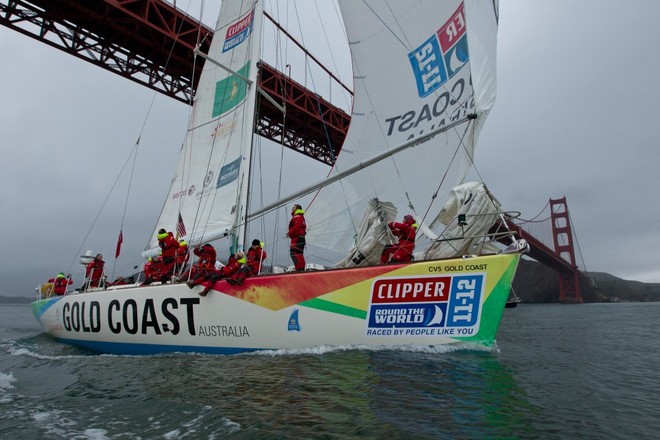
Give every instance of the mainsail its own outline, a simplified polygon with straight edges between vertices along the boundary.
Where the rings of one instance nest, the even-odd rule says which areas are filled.
[[[412,212],[418,221],[431,222],[443,207],[448,192],[464,178],[470,166],[478,134],[495,100],[495,58],[497,23],[496,3],[472,0],[458,1],[365,1],[339,0],[348,36],[353,63],[355,95],[351,124],[344,146],[332,171],[333,175],[405,142],[418,139],[457,121],[465,122],[406,150],[355,173],[321,190],[308,210],[308,241],[347,254],[361,228],[360,223],[371,199],[393,204],[401,216]]]
[[[257,69],[261,47],[262,1],[223,1],[213,40],[200,79],[184,143],[181,149],[175,175],[145,255],[152,253],[158,247],[155,232],[158,228],[174,231],[180,216],[188,231],[187,241],[192,245],[211,241],[230,234],[234,236],[234,246],[242,247],[245,209],[248,187],[248,178],[253,132]]]

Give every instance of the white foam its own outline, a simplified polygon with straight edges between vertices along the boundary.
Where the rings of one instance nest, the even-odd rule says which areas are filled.
[[[107,436],[107,431],[102,429],[94,428],[88,428],[83,431],[84,438],[92,440],[106,440],[111,438]]]
[[[49,355],[45,355],[37,353],[25,348],[20,348],[12,347],[8,350],[10,354],[16,356],[28,356],[44,360],[74,359],[79,358],[85,358],[88,356],[76,355],[55,355],[57,356]]]
[[[0,373],[0,390],[13,389],[14,387],[12,384],[17,381],[16,380],[11,372],[9,374],[5,374],[1,372]]]
[[[455,344],[431,345],[390,345],[374,346],[362,345],[318,346],[309,348],[291,349],[263,350],[252,352],[247,354],[259,356],[269,356],[306,355],[323,355],[329,353],[353,350],[368,351],[399,351],[410,352],[433,353],[448,353],[463,350],[492,351],[494,349],[473,343],[457,343]]]

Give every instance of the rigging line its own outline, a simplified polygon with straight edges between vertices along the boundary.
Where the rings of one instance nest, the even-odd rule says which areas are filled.
[[[322,123],[327,144],[328,144],[329,151],[333,164],[336,159],[333,146],[329,136],[329,133],[327,127],[327,123],[323,116],[323,113],[321,108],[320,99],[314,79],[314,75],[312,75],[311,64],[307,58],[306,59],[305,69],[309,69],[310,74],[310,78],[312,85],[312,89],[315,93],[315,98],[319,117]],[[300,25],[301,21],[298,13],[298,9],[294,4],[294,9],[296,16],[303,46],[305,45],[304,35]],[[322,67],[323,67],[317,59],[313,55],[309,54],[310,58],[318,63]],[[325,69],[333,78],[337,78],[326,69]],[[309,52],[305,50],[306,55]]]
[[[268,14],[264,10],[264,16],[270,20],[277,27],[296,45],[302,50],[304,54],[310,58],[323,70],[345,89],[348,93],[353,94],[352,90],[339,79],[335,74],[330,71],[312,54],[304,47],[304,40],[302,44],[301,44],[285,29]],[[300,27],[300,20],[298,15],[297,10],[294,5],[294,9],[296,12],[296,16],[298,19],[299,29],[302,37],[302,30]]]
[[[542,220],[535,220],[542,214],[543,214],[547,207],[548,209],[549,205],[549,199],[547,203],[546,201],[546,204],[537,215],[532,218],[528,220],[520,218],[521,221],[528,222],[541,222],[546,221],[552,217],[548,217]]]
[[[273,204],[258,211],[249,214],[248,217],[256,217],[272,210],[294,199],[311,193],[331,184],[365,168],[369,167],[393,155],[405,150],[422,144],[434,137],[474,118],[473,114],[444,126],[431,131],[421,137],[410,140],[377,154],[341,172],[300,190],[285,197]]]
[[[320,23],[327,46],[328,52],[332,61],[333,67],[335,71],[340,72],[335,59],[334,52],[329,44],[329,40],[325,25],[325,20],[321,16],[318,5],[315,1],[314,5],[316,10],[317,16],[319,18],[318,22]],[[342,31],[344,31],[344,36],[346,36],[345,30],[343,28],[343,22],[338,15],[337,15],[338,21],[342,26]],[[329,93],[330,93],[330,97],[329,101],[332,101],[332,82],[330,82]],[[336,15],[337,13],[337,3],[332,1],[333,8]]]
[[[280,148],[279,169],[277,191],[277,200],[280,200],[283,185],[284,143],[284,134],[286,131],[286,112],[282,119],[282,135],[280,138]],[[280,27],[276,26],[274,30],[275,42],[276,62],[283,63],[288,60],[288,40],[285,40],[285,54],[282,55],[280,50],[282,43],[281,32],[279,32]],[[280,216],[276,211],[272,238],[273,250],[272,254],[274,258],[279,248],[277,232],[279,228],[279,222]],[[285,105],[288,98],[287,91],[287,83],[290,76],[290,64],[284,66],[289,68],[288,76],[284,75],[283,86],[281,92],[284,99]],[[281,20],[279,8],[275,8],[279,22]],[[286,20],[288,24],[288,6],[286,9]],[[263,16],[268,17],[265,10]],[[275,23],[274,19],[270,18],[271,22]]]
[[[129,154],[111,188],[103,202],[97,214],[85,236],[82,241],[77,251],[76,256],[70,264],[68,268],[67,272],[71,272],[71,269],[79,257],[81,251],[86,241],[99,218],[103,210],[119,180],[130,159],[133,154],[137,154],[137,142],[136,144]]]
[[[120,232],[123,242],[123,228],[127,210],[129,196],[131,192],[133,178],[135,173],[135,169],[137,160],[137,152],[139,145],[140,140],[139,137],[134,148],[135,153],[133,156],[133,161],[132,163],[128,186],[126,194],[120,227]],[[114,280],[117,261],[118,255],[115,253],[114,263],[113,263],[111,279]]]
[[[166,60],[164,66],[166,69],[171,60],[173,52],[184,24],[184,20],[181,20]],[[143,133],[147,122],[155,101],[157,92],[154,92],[149,108],[141,129],[139,140]],[[202,16],[202,11],[204,7],[204,0],[201,1],[200,8],[200,18],[198,28],[197,40],[199,41],[199,37],[201,34],[201,28],[202,24],[201,20]],[[193,64],[192,80],[191,84],[194,84],[195,74],[195,70],[197,59],[194,55]],[[188,114],[189,120],[192,110],[192,102],[193,98],[191,92]],[[160,218],[160,214],[156,220],[153,227],[154,232],[157,229]],[[145,249],[148,249],[152,238],[153,237],[149,236],[145,245]],[[191,2],[190,0],[184,10],[185,14],[191,6]],[[161,210],[161,216],[167,202],[165,201]],[[181,180],[182,186],[178,189],[183,190],[183,176]],[[180,200],[179,211],[181,207],[181,202]]]
[[[424,222],[432,206],[436,199],[436,197],[445,180],[452,165],[462,147],[464,148],[464,139],[467,133],[471,126],[476,125],[470,123],[473,119],[469,119],[466,127],[460,140],[459,144],[455,150],[453,155],[451,159],[447,165],[444,173],[436,189],[431,198],[431,201],[427,207],[426,211],[423,216],[421,221]]]

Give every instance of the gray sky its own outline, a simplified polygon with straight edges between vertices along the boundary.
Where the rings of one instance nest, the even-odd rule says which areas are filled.
[[[566,196],[578,244],[587,270],[607,272],[622,278],[660,283],[660,208],[656,191],[660,186],[660,149],[655,148],[660,138],[660,59],[658,55],[660,3],[654,0],[618,1],[554,1],[500,0],[500,23],[498,47],[498,99],[482,133],[476,155],[476,169],[506,209],[520,211],[523,218],[532,218],[542,210],[548,199]],[[79,251],[103,252],[111,268],[126,195],[126,178],[121,179],[87,239],[86,235],[138,137],[142,136],[135,176],[124,222],[124,244],[116,272],[121,273],[136,264],[156,221],[175,166],[176,156],[185,131],[188,107],[146,88],[0,26],[0,55],[4,60],[0,85],[0,156],[2,160],[0,179],[1,228],[5,235],[4,255],[0,261],[1,295],[32,295],[36,286],[59,271],[77,272]],[[217,6],[211,6],[213,18],[203,19],[214,23]]]

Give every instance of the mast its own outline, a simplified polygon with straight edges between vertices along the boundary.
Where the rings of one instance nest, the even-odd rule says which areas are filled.
[[[246,102],[247,109],[245,113],[248,117],[249,123],[244,124],[242,142],[249,138],[249,144],[243,150],[243,158],[242,163],[247,167],[242,167],[241,180],[239,184],[235,221],[232,233],[232,253],[244,249],[247,241],[247,224],[249,205],[250,182],[252,167],[252,156],[254,141],[254,128],[256,113],[258,63],[261,57],[261,43],[263,23],[263,1],[255,1],[251,37],[251,63],[248,87],[248,98]]]

